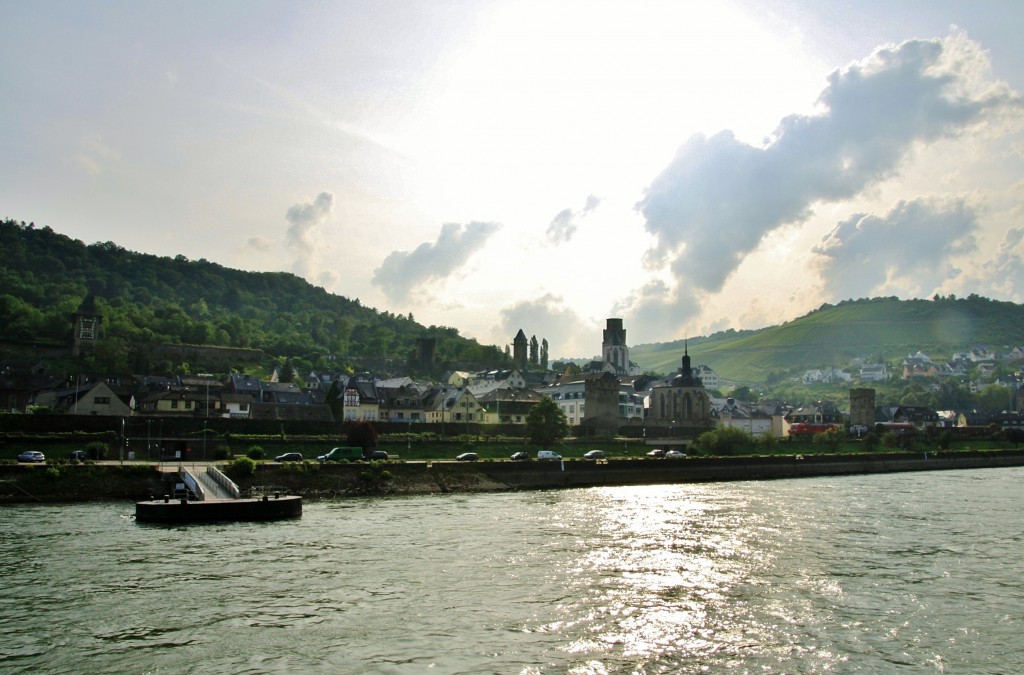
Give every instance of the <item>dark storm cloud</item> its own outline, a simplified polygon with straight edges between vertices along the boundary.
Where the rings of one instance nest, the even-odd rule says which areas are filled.
[[[977,213],[961,199],[947,202],[921,201],[901,202],[883,216],[856,214],[838,224],[813,251],[820,256],[819,267],[825,282],[825,288],[830,300],[870,297],[895,285],[921,297],[930,295],[941,288],[943,282],[958,275],[961,271],[952,264],[956,256],[973,251],[976,247],[974,233],[978,230]]]
[[[672,162],[651,184],[637,206],[656,242],[645,258],[650,266],[668,265],[683,295],[696,296],[698,291],[719,291],[730,275],[765,236],[780,226],[807,219],[815,202],[849,199],[881,180],[894,175],[914,144],[952,136],[981,119],[986,112],[1019,104],[1018,98],[1004,86],[988,83],[981,93],[970,78],[981,49],[960,35],[940,40],[915,40],[877,50],[869,59],[833,73],[819,99],[821,114],[789,116],[781,121],[772,139],[761,148],[742,143],[727,130],[710,137],[694,135],[678,151]],[[684,300],[679,309],[697,306]],[[673,306],[681,303],[660,301],[661,305]]]
[[[378,269],[374,272],[373,283],[381,288],[390,299],[396,301],[405,300],[414,288],[433,280],[443,280],[464,265],[474,253],[484,246],[489,238],[500,229],[500,224],[474,221],[467,224],[449,223],[444,224],[436,242],[422,244],[412,251],[395,251],[388,255]]]
[[[547,238],[551,243],[557,244],[570,241],[577,230],[579,219],[588,215],[599,205],[600,201],[595,195],[589,195],[583,209],[578,212],[568,208],[558,213],[550,223],[546,232]]]

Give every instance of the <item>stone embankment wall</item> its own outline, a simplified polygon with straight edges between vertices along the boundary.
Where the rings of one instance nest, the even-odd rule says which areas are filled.
[[[363,464],[333,464],[303,468],[299,465],[261,465],[252,478],[240,483],[243,489],[254,486],[270,486],[288,493],[327,498],[381,494],[419,494],[493,491],[771,479],[913,471],[1024,466],[1024,452],[1010,451],[987,452],[874,454],[870,455],[838,455],[673,459],[628,459],[603,462],[576,461],[557,462],[547,461],[418,462],[390,463],[374,466]]]
[[[253,488],[317,498],[337,498],[375,495],[449,493],[746,480],[755,480],[894,472],[1024,466],[1024,451],[999,451],[841,455],[671,459],[630,459],[595,462],[586,461],[546,462],[535,461],[425,462],[393,462],[377,464],[260,464],[252,477],[236,480],[244,491]],[[154,465],[69,465],[52,466],[0,465],[0,503],[67,502],[98,500],[141,500],[164,495],[170,487],[168,475],[159,473]]]

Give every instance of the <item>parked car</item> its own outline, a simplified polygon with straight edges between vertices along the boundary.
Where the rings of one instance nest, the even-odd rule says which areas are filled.
[[[688,458],[686,454],[680,451],[676,450],[670,450],[665,453],[664,457],[667,458],[684,459]]]
[[[289,452],[276,457],[275,460],[279,462],[290,462],[295,461],[299,462],[303,461],[303,455],[298,452]]]
[[[479,458],[477,453],[473,452],[468,452],[460,454],[456,457],[456,461],[477,461]]]
[[[647,457],[656,458],[660,458],[665,457],[666,451],[662,449],[654,449],[645,454]]]
[[[333,461],[348,461],[352,462],[360,460],[364,458],[362,447],[348,446],[342,446],[334,448],[327,453],[316,458],[318,462],[323,463]]]
[[[587,452],[582,457],[589,460],[604,459],[606,454],[603,451],[594,449]]]
[[[529,459],[529,454],[524,451],[520,451],[511,455],[511,460],[516,461],[523,461]]]
[[[17,456],[17,460],[20,462],[37,463],[45,462],[45,457],[43,453],[38,451],[24,451]]]
[[[380,450],[376,450],[369,453],[368,459],[373,460],[388,460],[389,456],[387,452]]]
[[[561,460],[562,456],[552,451],[542,450],[537,452],[537,460]]]
[[[69,459],[73,461],[85,461],[89,459],[88,453],[84,450],[75,450],[70,453]]]

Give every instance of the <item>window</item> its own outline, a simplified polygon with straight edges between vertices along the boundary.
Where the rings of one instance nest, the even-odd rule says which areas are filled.
[[[171,409],[177,409],[179,404],[179,401],[175,399],[171,401]]]
[[[102,396],[96,396],[94,399],[94,405],[110,405],[110,397]]]

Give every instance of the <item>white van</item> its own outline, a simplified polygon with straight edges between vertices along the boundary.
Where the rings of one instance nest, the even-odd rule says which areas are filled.
[[[540,450],[537,454],[537,460],[561,460],[562,458],[560,455],[552,451],[544,450]]]

